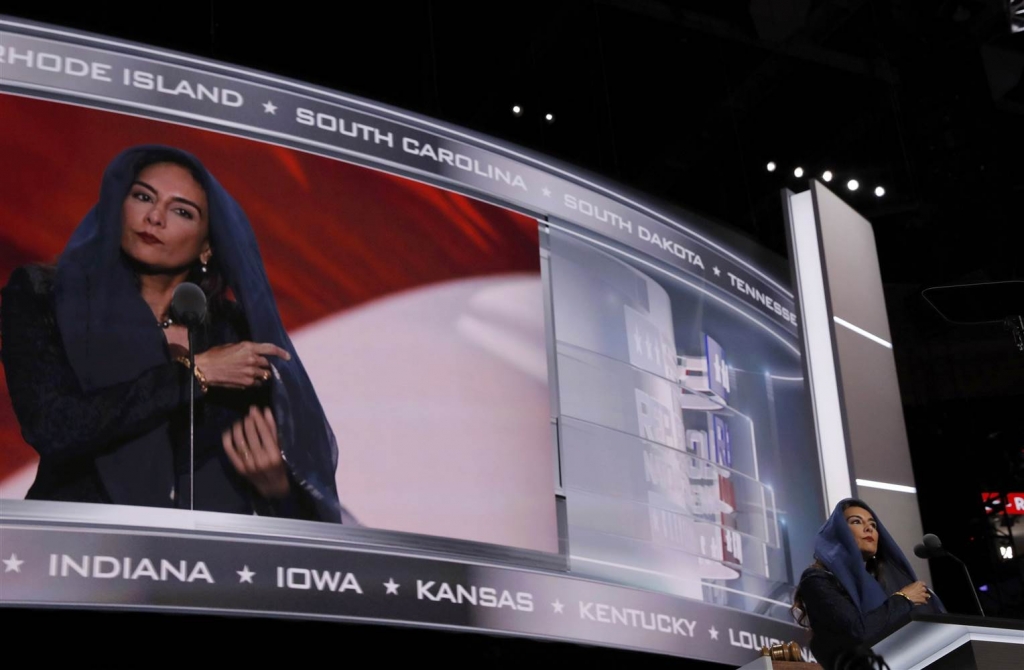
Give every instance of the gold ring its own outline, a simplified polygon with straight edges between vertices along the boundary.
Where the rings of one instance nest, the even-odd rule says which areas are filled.
[[[271,375],[269,370],[267,370],[263,372],[262,376],[262,380],[265,381],[269,381]]]

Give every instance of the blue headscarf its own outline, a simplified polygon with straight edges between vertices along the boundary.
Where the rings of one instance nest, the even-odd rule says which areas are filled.
[[[311,496],[320,520],[340,522],[341,510],[334,479],[338,456],[335,438],[307,374],[282,323],[249,221],[240,206],[194,156],[178,149],[151,145],[126,149],[106,167],[98,201],[76,228],[58,261],[55,288],[56,318],[68,358],[85,392],[134,379],[147,370],[167,362],[164,335],[141,296],[132,270],[120,254],[122,204],[141,166],[170,160],[189,166],[208,196],[210,243],[226,281],[241,306],[253,341],[274,344],[290,352],[292,360],[275,359],[271,397],[282,453],[295,480]],[[167,493],[174,484],[171,439],[166,424],[124,442],[96,458],[96,466],[113,503],[166,507]]]
[[[887,593],[872,574],[867,571],[865,561],[844,516],[844,507],[849,507],[851,503],[869,511],[875,519],[878,538],[876,555],[883,559],[887,565],[894,566],[913,582],[918,580],[916,574],[905,556],[875,513],[862,501],[854,499],[845,499],[837,505],[829,518],[818,532],[814,547],[814,557],[836,577],[862,612],[870,611],[883,604],[891,594]]]

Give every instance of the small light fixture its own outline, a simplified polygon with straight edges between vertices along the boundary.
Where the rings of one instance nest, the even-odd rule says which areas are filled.
[[[847,188],[851,191],[856,191],[859,187],[859,183],[856,179],[852,179],[847,182]]]
[[[800,178],[804,175],[804,171],[802,167],[796,167],[794,170],[794,176],[798,178]]]
[[[822,174],[823,181],[827,183],[832,181],[834,174],[829,170],[825,170]]]
[[[551,113],[546,113],[544,119],[549,123],[553,123],[554,121],[554,115]]]
[[[513,105],[512,110],[513,115],[517,117],[521,116],[523,112],[523,108],[520,105],[516,104],[517,105]]]
[[[878,197],[880,197],[884,196],[886,192],[884,188],[881,186],[877,186],[874,190],[874,194]]]
[[[770,161],[769,163],[768,161],[766,168],[768,172],[773,172],[776,170],[777,166],[775,162],[774,161]]]

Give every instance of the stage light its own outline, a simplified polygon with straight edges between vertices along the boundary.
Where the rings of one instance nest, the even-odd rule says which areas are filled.
[[[794,169],[794,176],[798,178],[802,177],[804,175],[804,171],[802,167],[798,167]]]
[[[517,116],[517,117],[522,115],[523,110],[521,106],[519,105],[515,105],[512,107],[512,111],[513,115]]]
[[[554,119],[554,115],[550,113],[546,113],[544,119],[549,123],[553,123]]]
[[[847,182],[847,188],[851,191],[856,191],[859,187],[859,183],[856,179],[852,179]]]
[[[877,186],[874,191],[874,193],[877,197],[881,197],[885,195],[885,189],[881,186]]]
[[[832,181],[834,175],[833,174],[830,170],[825,170],[822,174],[822,178],[826,183]]]
[[[776,171],[776,163],[773,161],[769,161],[771,162],[768,162],[766,167],[767,171],[772,172]]]

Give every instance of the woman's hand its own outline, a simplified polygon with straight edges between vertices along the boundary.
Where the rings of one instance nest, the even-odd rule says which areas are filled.
[[[917,581],[902,588],[901,592],[916,605],[925,604],[931,596],[924,582]]]
[[[222,434],[223,447],[234,468],[255,487],[261,496],[268,498],[283,498],[289,494],[290,488],[287,470],[278,443],[276,424],[270,408],[260,409],[252,405],[247,416]]]
[[[217,346],[195,356],[195,363],[203,375],[208,386],[217,386],[235,389],[245,389],[262,384],[270,379],[270,363],[266,357],[273,356],[289,361],[291,357],[287,351],[273,344],[246,342]]]

